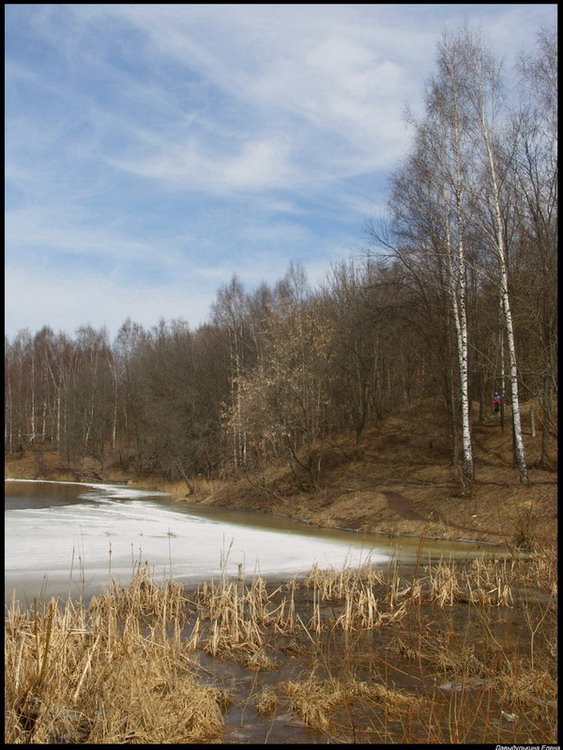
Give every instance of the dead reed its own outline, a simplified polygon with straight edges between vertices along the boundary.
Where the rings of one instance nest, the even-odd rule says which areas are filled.
[[[380,574],[371,580],[369,566],[360,571],[312,570],[305,584],[313,589],[312,611],[309,628],[313,636],[342,629],[345,633],[354,632],[364,644],[357,670],[366,659],[365,632],[380,630],[386,623],[403,637],[390,639],[385,651],[394,655],[390,663],[381,656],[381,649],[373,650],[371,659],[396,672],[403,681],[419,687],[415,697],[427,699],[424,712],[410,712],[408,721],[399,720],[401,730],[387,709],[383,714],[360,700],[361,691],[348,690],[346,699],[337,681],[343,666],[331,665],[329,656],[322,663],[327,680],[283,683],[283,689],[297,718],[324,732],[340,729],[353,743],[369,736],[369,741],[453,743],[476,742],[554,742],[557,735],[556,557],[552,550],[534,556],[500,559],[477,558],[466,562],[441,561],[427,566],[416,565],[410,580],[400,575],[397,566],[385,580]],[[319,612],[324,597],[339,604],[339,614],[323,632]],[[339,716],[339,708],[353,702],[345,717]],[[396,656],[400,658],[403,669],[397,667]]]
[[[37,602],[31,612],[23,612],[14,599],[5,617],[5,740],[11,744],[74,744],[218,742],[222,736],[224,711],[233,697],[209,682],[211,674],[198,663],[200,658],[235,662],[238,668],[262,673],[257,696],[244,698],[269,725],[283,711],[334,742],[518,743],[555,741],[557,734],[556,557],[550,552],[526,558],[480,559],[465,562],[441,561],[408,569],[394,565],[385,573],[367,563],[359,569],[322,570],[315,566],[305,580],[272,586],[259,576],[231,581],[224,575],[188,594],[171,579],[158,583],[149,567],[138,567],[129,586],[113,584],[86,607],[71,600]],[[268,672],[293,665],[293,673],[269,680]]]
[[[355,679],[341,680],[334,678],[322,680],[311,677],[302,682],[289,680],[280,684],[280,692],[289,699],[289,707],[299,720],[311,727],[325,731],[333,730],[341,721],[337,716],[348,703],[359,702],[363,708],[378,712],[391,711],[396,717],[406,711],[421,710],[425,705],[425,700],[412,695],[408,695],[379,684],[369,684]]]
[[[52,599],[47,605],[37,605],[33,614],[22,613],[15,602],[10,608],[5,623],[5,741],[11,744],[80,743],[162,743],[212,740],[222,732],[222,714],[229,698],[222,690],[201,685],[179,641],[180,588],[170,582],[158,587],[146,569],[139,569],[129,587],[121,588],[113,585],[86,608],[69,600],[64,603]]]
[[[272,604],[281,587],[269,593],[262,577],[255,577],[249,587],[238,582],[229,582],[223,575],[218,583],[206,581],[197,591],[194,602],[198,613],[198,623],[209,622],[208,628],[199,626],[197,636],[190,639],[190,648],[195,649],[199,648],[213,656],[230,657],[250,668],[271,670],[276,668],[275,662],[267,656],[267,646],[265,642],[265,634],[268,628],[275,627],[278,631],[291,632],[294,628],[295,607],[292,592],[289,604],[285,597],[279,604]]]

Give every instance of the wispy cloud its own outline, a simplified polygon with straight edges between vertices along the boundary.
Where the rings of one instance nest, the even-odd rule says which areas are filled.
[[[387,175],[408,148],[409,134],[403,119],[404,104],[420,107],[425,79],[433,69],[435,46],[442,28],[458,26],[464,19],[479,24],[510,64],[520,47],[533,45],[535,29],[556,19],[555,5],[102,5],[10,5],[6,15],[6,235],[7,331],[57,320],[69,330],[94,317],[116,329],[125,313],[144,323],[149,315],[203,320],[218,286],[235,272],[249,284],[279,279],[291,259],[303,262],[315,279],[357,242],[366,213],[384,210]]]
[[[257,190],[293,187],[298,180],[294,169],[289,162],[289,149],[286,138],[281,134],[278,138],[271,136],[262,138],[257,137],[243,144],[236,143],[234,151],[208,148],[195,138],[187,138],[177,143],[160,143],[158,153],[149,157],[125,160],[111,160],[112,165],[141,176],[167,182],[176,188],[206,190],[213,193],[227,194],[242,190]]]

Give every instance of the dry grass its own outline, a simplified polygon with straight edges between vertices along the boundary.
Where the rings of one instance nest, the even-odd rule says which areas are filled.
[[[359,571],[312,571],[306,584],[326,594],[334,604],[340,596],[341,614],[332,625],[365,634],[366,630],[383,624],[375,619],[376,605],[393,605],[388,614],[398,613],[396,620],[389,620],[390,630],[402,634],[390,642],[391,665],[374,651],[373,661],[380,660],[385,670],[394,669],[405,682],[427,684],[425,693],[406,694],[384,684],[390,698],[383,713],[375,708],[375,697],[381,698],[381,686],[352,679],[344,682],[337,677],[339,669],[325,660],[323,666],[330,679],[283,683],[282,691],[290,700],[290,708],[298,719],[326,733],[339,731],[356,743],[366,736],[372,742],[427,742],[441,744],[473,742],[543,741],[554,742],[557,736],[556,560],[552,550],[528,558],[493,560],[476,559],[467,565],[441,562],[422,569],[410,582],[399,577],[396,571],[385,582],[379,577],[371,582],[369,567]],[[508,621],[515,617],[520,626],[515,636]],[[400,707],[408,708],[408,721],[400,718]],[[371,602],[374,610],[368,621],[366,615]],[[395,663],[398,655],[404,667],[400,670]],[[544,594],[538,603],[534,591]]]
[[[257,712],[261,715],[264,715],[268,716],[274,714],[278,706],[278,699],[275,692],[272,688],[264,688],[255,698],[254,704]]]
[[[374,568],[368,561],[358,569],[347,567],[337,570],[332,568],[326,569],[320,569],[315,564],[306,579],[306,585],[316,590],[324,601],[331,601],[341,599],[361,582],[369,585],[382,584],[384,580],[383,572]]]
[[[264,580],[259,576],[254,578],[250,586],[237,582],[229,582],[223,575],[218,583],[206,581],[198,591],[194,601],[198,611],[198,622],[209,622],[208,628],[198,627],[198,638],[192,636],[190,647],[194,649],[200,648],[209,655],[234,658],[248,668],[270,670],[276,668],[276,663],[266,654],[265,633],[269,626],[283,627],[287,633],[294,628],[294,603],[289,605],[286,610],[287,601],[285,597],[280,604],[272,605],[273,601],[280,589],[268,594]]]
[[[39,603],[31,613],[21,611],[15,601],[8,610],[5,622],[6,741],[17,744],[68,743],[72,744],[220,742],[224,712],[232,697],[208,680],[213,674],[200,665],[198,653],[220,660],[261,676],[255,696],[253,679],[243,684],[252,692],[243,699],[271,726],[282,711],[334,742],[437,743],[556,741],[557,731],[556,556],[547,551],[522,559],[478,559],[463,564],[441,561],[427,566],[417,565],[406,578],[395,565],[385,573],[366,563],[361,569],[321,570],[315,567],[306,579],[272,587],[262,579],[208,582],[189,594],[173,581],[156,582],[149,568],[140,567],[127,588],[113,584],[86,608],[72,601]],[[295,667],[269,683],[268,673]],[[304,678],[302,664],[309,664]]]
[[[6,622],[5,652],[6,742],[11,743],[104,743],[161,743],[211,741],[222,732],[222,713],[228,701],[227,694],[213,687],[200,685],[191,663],[186,657],[180,641],[178,621],[179,587],[169,581],[161,589],[151,579],[146,568],[138,571],[130,588],[121,589],[114,586],[93,601],[89,609],[78,606],[69,600],[63,605],[53,600],[31,614],[23,614],[16,605],[11,607]],[[147,626],[146,617],[153,621]]]
[[[298,718],[309,726],[324,731],[335,729],[334,715],[337,710],[341,711],[348,703],[359,701],[363,707],[370,706],[375,709],[384,709],[396,715],[423,708],[426,703],[423,699],[394,690],[378,684],[370,684],[356,680],[345,681],[334,678],[326,680],[319,680],[312,677],[303,682],[287,681],[280,685],[280,692],[289,698],[289,708]]]
[[[513,601],[511,582],[513,578],[509,569],[510,563],[505,560],[484,560],[476,557],[468,567],[458,568],[453,563],[448,564],[441,562],[433,566],[426,566],[428,585],[428,599],[440,607],[451,606],[458,602],[469,602],[482,605],[505,606],[510,606]]]

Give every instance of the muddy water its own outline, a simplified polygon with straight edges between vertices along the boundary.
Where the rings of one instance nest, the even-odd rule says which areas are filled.
[[[268,651],[278,667],[272,671],[252,671],[241,667],[231,658],[222,659],[201,653],[196,656],[203,670],[202,679],[209,684],[222,687],[231,694],[233,702],[224,716],[223,744],[357,744],[418,743],[459,744],[493,742],[500,744],[527,744],[534,739],[549,742],[555,737],[556,709],[554,702],[535,697],[520,705],[503,696],[497,680],[513,672],[509,662],[523,670],[530,650],[530,626],[528,618],[539,623],[545,614],[541,605],[537,611],[519,606],[482,608],[464,605],[440,608],[427,603],[411,609],[404,620],[392,626],[343,632],[334,626],[334,614],[340,610],[342,603],[334,602],[323,607],[324,628],[321,634],[301,632],[266,639]],[[382,686],[399,695],[415,697],[424,704],[422,709],[413,708],[405,713],[395,706],[361,698],[343,700],[327,709],[331,724],[324,730],[307,726],[292,707],[282,684],[288,680],[313,685],[332,680],[344,685],[348,682],[369,686]],[[277,704],[272,714],[261,715],[257,708],[257,700],[265,689],[276,694]],[[301,585],[297,599],[297,608],[305,623],[313,601],[311,592]],[[546,647],[538,641],[536,659],[544,659]]]
[[[258,574],[270,578],[284,578],[307,573],[312,566],[340,568],[346,565],[357,566],[368,560],[375,564],[386,564],[390,558],[406,561],[417,558],[458,557],[478,555],[489,549],[478,545],[361,534],[350,531],[318,529],[289,519],[256,513],[209,508],[175,502],[165,493],[133,489],[127,486],[15,480],[5,482],[5,599],[10,601],[14,589],[20,599],[30,601],[37,595],[80,596],[85,602],[111,578],[121,583],[128,583],[137,565],[147,562],[159,576],[171,576],[184,585],[194,585],[224,573],[235,577],[241,570],[247,575]]]

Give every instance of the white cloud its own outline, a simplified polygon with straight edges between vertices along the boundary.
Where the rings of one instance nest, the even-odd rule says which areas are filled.
[[[144,176],[171,182],[177,186],[226,191],[310,185],[317,181],[388,166],[396,160],[408,137],[402,123],[403,104],[417,89],[400,50],[429,43],[428,33],[404,32],[399,48],[394,37],[376,23],[368,30],[353,8],[343,13],[343,6],[324,9],[321,18],[315,6],[274,10],[274,6],[211,6],[204,11],[201,6],[145,6],[104,6],[107,13],[142,31],[151,54],[176,61],[189,77],[194,70],[215,88],[207,94],[224,96],[220,106],[238,114],[237,133],[230,132],[231,146],[211,149],[203,143],[202,136],[209,136],[209,119],[201,123],[200,136],[179,137],[169,128],[158,134],[152,154],[142,151],[113,163]],[[192,124],[198,114],[190,111],[184,117]],[[346,18],[335,34],[335,19]],[[242,130],[246,143],[237,143]],[[283,130],[284,138],[274,134]]]
[[[214,151],[201,145],[194,137],[177,144],[162,143],[160,153],[146,159],[112,159],[111,163],[115,166],[139,175],[172,183],[175,187],[197,189],[205,189],[213,193],[229,194],[241,190],[271,190],[276,188],[293,186],[295,180],[291,178],[295,171],[289,162],[289,149],[286,136],[277,137],[271,136],[255,139],[243,144],[235,154],[222,151]]]
[[[420,107],[425,79],[433,70],[436,42],[443,27],[458,27],[464,16],[481,24],[496,54],[514,55],[546,18],[555,18],[555,5],[219,5],[185,4],[87,5],[7,5],[6,269],[8,330],[48,323],[71,331],[83,322],[121,324],[127,315],[147,325],[161,317],[186,317],[191,323],[205,319],[216,289],[236,272],[245,284],[274,283],[284,274],[290,259],[302,262],[314,282],[357,241],[366,215],[383,212],[386,196],[384,177],[408,148],[409,134],[403,122],[404,104]]]
[[[124,261],[138,259],[140,254],[145,254],[148,248],[145,244],[109,232],[102,221],[98,227],[92,227],[91,220],[85,210],[73,205],[58,204],[50,207],[29,206],[7,212],[6,219],[6,241],[9,254],[12,247],[29,248],[41,247],[44,251],[49,250],[84,256],[95,255]]]

